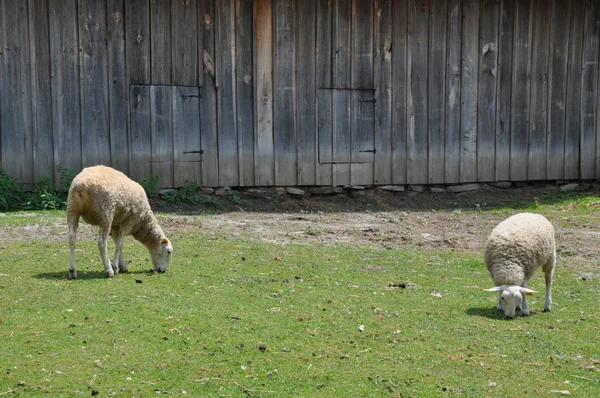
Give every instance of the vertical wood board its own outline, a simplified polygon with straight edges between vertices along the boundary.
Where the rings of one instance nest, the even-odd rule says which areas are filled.
[[[463,5],[462,56],[461,83],[461,143],[460,166],[460,182],[472,182],[477,180],[477,160],[478,114],[479,62],[479,16],[480,8],[478,0],[464,0]]]
[[[235,7],[234,0],[216,1],[216,19],[215,56],[217,95],[217,120],[218,142],[219,176],[219,185],[224,186],[239,186],[239,164],[236,110],[236,98],[237,94],[235,80],[236,69],[235,60]]]
[[[272,0],[256,0],[255,5],[255,14],[254,25],[256,29],[255,36],[255,46],[256,50],[255,57],[255,115],[256,120],[255,129],[255,175],[256,184],[260,186],[269,186],[275,184],[274,162],[273,121],[273,82],[272,78],[273,70],[273,11]]]
[[[428,117],[429,121],[428,142],[428,183],[436,184],[443,183],[445,179],[444,165],[445,161],[445,109],[446,87],[446,58],[447,42],[446,37],[448,16],[447,11],[447,0],[430,2],[431,11],[429,29],[429,49],[428,72],[429,76],[428,93]]]
[[[297,185],[296,128],[295,123],[295,99],[294,94],[296,89],[294,80],[295,70],[294,61],[295,57],[294,42],[294,21],[295,9],[293,0],[279,0],[274,3],[274,24],[273,28],[274,34],[273,85],[273,112],[275,167],[275,184],[280,185]]]
[[[429,12],[429,1],[421,3],[409,3],[409,16],[408,74],[407,100],[409,112],[408,116],[407,145],[407,167],[408,183],[421,183],[428,180],[428,75]]]
[[[316,0],[296,0],[296,30],[303,33],[296,36],[297,55],[295,68],[296,72],[296,124],[298,152],[298,185],[303,186],[316,185],[316,169],[318,162],[317,155],[316,100],[316,43],[316,20],[317,16],[316,5]]]
[[[198,35],[198,55],[202,59],[198,78],[201,95],[200,104],[201,146],[203,151],[201,169],[203,186],[214,187],[219,186],[219,174],[217,124],[216,80],[214,60],[216,59],[215,52],[215,15],[214,0],[198,0],[198,18],[199,24]]]
[[[245,186],[253,186],[255,182],[254,138],[253,99],[254,95],[253,88],[254,81],[253,76],[253,6],[251,0],[236,0],[236,53],[237,117],[238,139],[240,185]]]
[[[547,179],[564,179],[565,163],[565,143],[566,115],[567,65],[569,47],[570,13],[569,0],[555,0],[553,3],[550,28],[550,44],[549,97],[547,155]]]
[[[527,179],[527,172],[529,117],[529,94],[530,80],[529,76],[530,40],[530,0],[517,0],[515,4],[515,25],[513,55],[512,93],[511,136],[510,179],[514,181],[522,181]]]
[[[495,157],[496,131],[496,92],[497,88],[499,18],[500,4],[494,0],[486,0],[481,2],[480,10],[481,18],[480,24],[479,57],[479,88],[477,114],[478,118],[477,155],[477,181],[495,181]]]
[[[55,167],[54,163],[52,119],[52,97],[50,67],[49,24],[48,4],[47,0],[32,0],[28,1],[29,19],[30,55],[31,75],[32,111],[33,178],[36,182],[47,175],[56,181],[54,174]]]
[[[84,167],[102,164],[111,165],[108,93],[108,61],[106,4],[102,2],[86,1],[80,1],[79,12],[79,43],[81,86],[81,119],[82,159]]]
[[[510,180],[510,158],[511,136],[511,102],[513,54],[514,24],[514,0],[502,0],[500,16],[500,29],[498,43],[497,93],[496,136],[495,165],[495,179],[498,181],[506,181]]]

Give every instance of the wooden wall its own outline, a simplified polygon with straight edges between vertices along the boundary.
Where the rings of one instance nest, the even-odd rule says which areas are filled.
[[[0,126],[1,168],[28,185],[50,173],[59,165],[74,170],[100,163],[116,167],[138,180],[159,172],[162,187],[180,187],[189,179],[203,186],[435,184],[485,181],[587,179],[600,178],[599,100],[600,4],[590,0],[41,0],[0,0]]]

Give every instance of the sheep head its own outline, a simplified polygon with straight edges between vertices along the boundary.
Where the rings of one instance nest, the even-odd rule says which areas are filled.
[[[168,267],[170,263],[172,258],[173,248],[171,242],[165,237],[163,237],[158,245],[150,250],[150,254],[152,259],[154,272],[164,273]]]
[[[507,318],[514,318],[517,308],[522,308],[523,295],[531,295],[537,291],[535,291],[521,286],[503,285],[488,289],[484,289],[487,291],[496,292],[500,292],[500,300],[502,308]]]

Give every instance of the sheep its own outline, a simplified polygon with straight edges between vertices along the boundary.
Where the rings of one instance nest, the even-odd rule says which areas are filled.
[[[503,221],[494,228],[487,240],[485,251],[485,263],[496,286],[485,291],[499,292],[499,297],[497,309],[504,312],[507,318],[514,318],[517,307],[522,308],[522,315],[528,317],[530,313],[526,297],[536,292],[527,288],[528,281],[540,265],[545,273],[546,293],[544,312],[550,311],[552,303],[551,295],[552,281],[556,260],[555,240],[554,229],[551,223],[542,215],[530,213],[522,213],[510,217]]]
[[[151,209],[145,192],[142,186],[130,179],[121,172],[107,166],[94,166],[83,169],[73,180],[69,190],[67,204],[67,219],[69,239],[70,255],[69,277],[73,279],[77,278],[75,259],[75,249],[80,216],[89,224],[99,226],[98,245],[106,276],[112,277],[120,272],[127,272],[127,267],[122,254],[122,245],[126,236],[131,235],[146,247],[151,257],[155,272],[165,272],[171,261],[173,249],[170,241],[166,238]],[[112,267],[107,250],[107,241],[110,233],[115,244],[115,254]]]

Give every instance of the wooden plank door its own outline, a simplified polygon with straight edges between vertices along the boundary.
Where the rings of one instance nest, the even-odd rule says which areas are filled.
[[[356,173],[333,173],[333,185],[361,184],[366,185],[373,183],[373,167],[363,167],[367,164],[373,166],[375,159],[375,90],[319,89],[317,94],[319,163],[337,165],[341,169],[356,169]],[[363,173],[364,169],[370,172]]]
[[[202,185],[202,147],[200,115],[201,103],[201,87],[150,85],[131,85],[130,90],[131,164],[131,177],[139,181],[156,173],[160,176],[158,188],[176,188],[184,186],[187,181]]]

